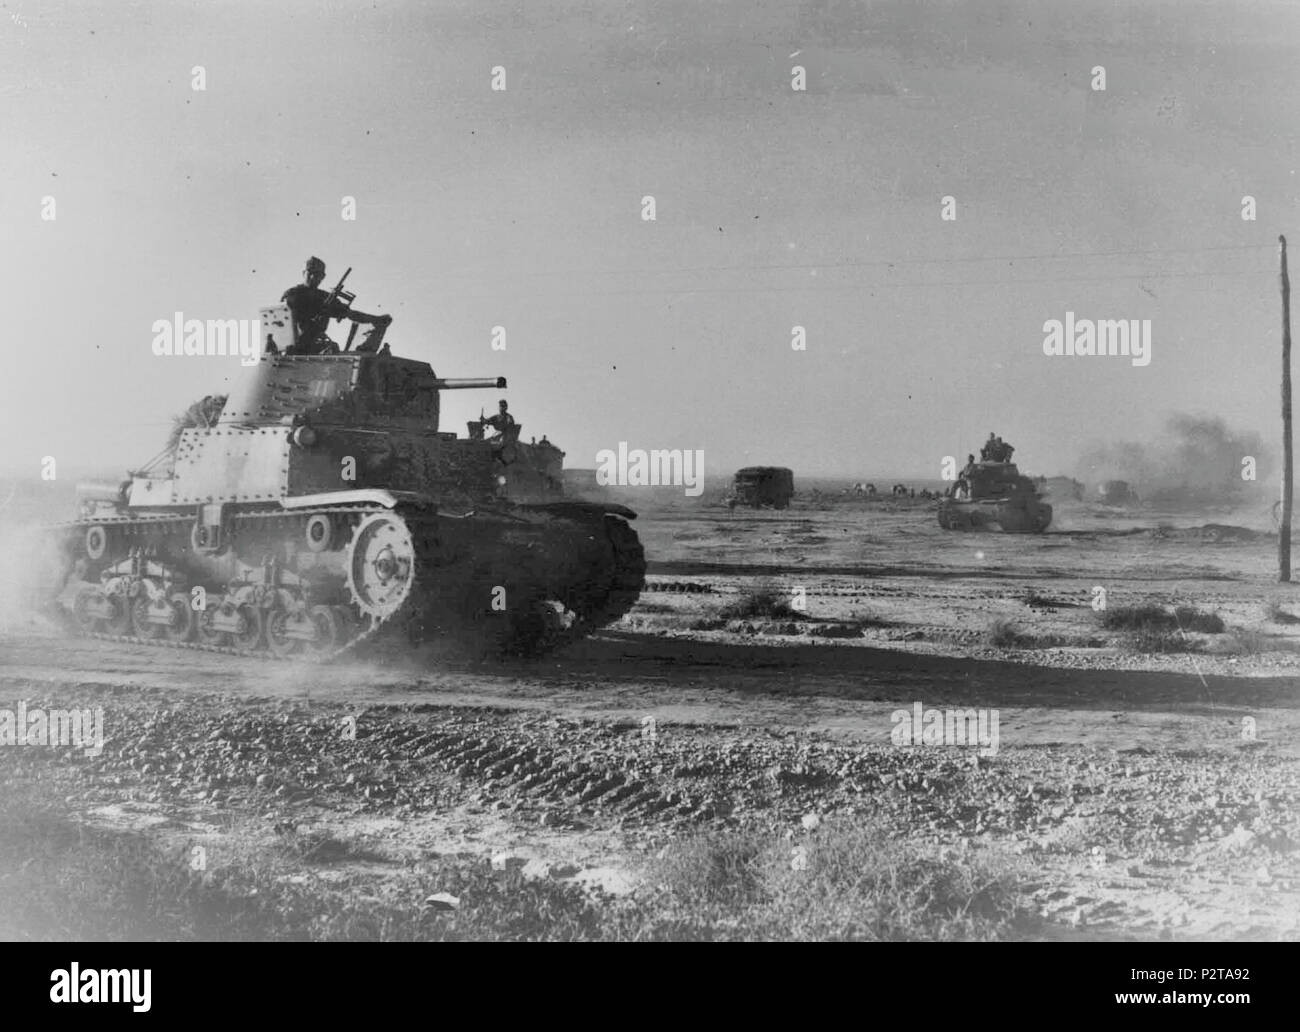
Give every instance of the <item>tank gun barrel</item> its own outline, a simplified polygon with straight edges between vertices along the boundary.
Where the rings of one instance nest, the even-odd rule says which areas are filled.
[[[441,390],[482,389],[494,389],[503,390],[507,388],[507,382],[505,377],[484,377],[482,378],[455,378],[451,379],[439,378],[435,379],[435,386]]]

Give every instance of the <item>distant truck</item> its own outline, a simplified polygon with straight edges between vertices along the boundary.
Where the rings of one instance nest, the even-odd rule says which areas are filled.
[[[1118,507],[1136,505],[1138,501],[1137,493],[1128,482],[1121,480],[1109,480],[1097,485],[1100,504]]]
[[[726,502],[731,509],[741,505],[757,509],[768,506],[778,509],[786,509],[794,493],[793,471],[783,467],[752,466],[740,469],[735,474],[731,493]]]

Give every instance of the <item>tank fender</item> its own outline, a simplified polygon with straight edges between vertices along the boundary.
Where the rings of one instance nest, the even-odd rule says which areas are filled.
[[[576,500],[519,505],[519,508],[535,511],[540,511],[576,517],[589,517],[601,515],[615,515],[631,520],[636,518],[636,512],[621,504]]]
[[[427,504],[432,500],[417,492],[401,491],[392,491],[380,489],[358,489],[345,491],[326,492],[281,498],[280,503],[283,508],[290,509],[309,508],[332,505],[364,503],[378,505],[391,510],[401,504]]]

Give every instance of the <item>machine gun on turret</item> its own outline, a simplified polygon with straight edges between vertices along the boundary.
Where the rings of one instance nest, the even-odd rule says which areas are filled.
[[[355,298],[355,293],[344,290],[344,285],[353,268],[348,267],[329,296],[326,303],[326,311],[337,301],[342,301],[345,307],[350,307]]]

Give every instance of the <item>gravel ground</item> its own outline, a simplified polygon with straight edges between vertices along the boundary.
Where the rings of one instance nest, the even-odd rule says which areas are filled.
[[[806,835],[810,826],[848,814],[876,816],[898,835],[961,849],[1006,849],[1028,860],[1037,874],[1027,888],[1044,917],[1111,937],[1300,938],[1299,765],[1258,741],[1218,750],[1156,753],[1146,749],[1016,748],[983,758],[975,748],[850,746],[818,733],[541,717],[510,711],[412,706],[365,709],[287,701],[232,707],[232,699],[119,688],[27,697],[30,709],[104,706],[111,734],[97,758],[69,748],[19,747],[0,750],[0,784],[41,783],[89,821],[191,838],[225,827],[252,835],[327,827],[378,832],[386,827],[390,858],[445,845],[450,838],[486,855],[512,855],[511,846],[539,833],[552,839],[550,851],[517,854],[544,875],[577,878],[596,871],[610,884],[636,885],[639,862],[670,836],[702,828],[759,827]]]

